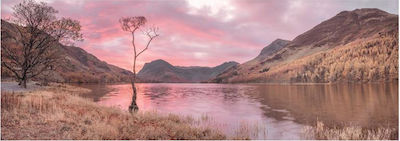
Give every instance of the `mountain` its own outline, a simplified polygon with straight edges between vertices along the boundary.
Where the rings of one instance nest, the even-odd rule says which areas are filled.
[[[290,43],[290,41],[281,39],[277,39],[270,44],[262,49],[260,53],[256,58],[258,59],[262,59],[267,57],[271,55],[277,51],[278,51]]]
[[[276,53],[281,50],[288,45],[291,41],[281,39],[277,39],[262,49],[259,55],[255,58],[251,60],[240,65],[241,67],[245,67],[251,69],[249,70],[253,70],[257,69],[258,65],[256,64],[263,64],[264,61]],[[273,57],[272,59],[274,59]]]
[[[298,36],[291,41],[287,41],[279,46],[271,49],[273,51],[266,53],[270,46],[276,46],[276,40],[261,51],[260,55],[254,59],[230,69],[219,75],[210,82],[232,83],[243,82],[315,82],[330,83],[342,81],[349,82],[393,81],[398,79],[398,16],[378,9],[358,9],[351,11],[344,11],[329,19],[319,24],[308,31]]]
[[[237,65],[239,63],[233,61],[224,63],[215,67],[202,67],[196,66],[186,67],[178,66],[174,66],[167,62],[163,60],[159,59],[145,64],[142,69],[138,72],[137,77],[143,82],[172,82],[176,83],[189,82],[203,82],[215,77],[224,71]]]
[[[132,72],[107,63],[107,62],[99,60],[98,58],[82,49],[78,47],[68,46],[61,46],[62,50],[65,54],[64,58],[62,60],[62,67],[58,68],[56,73],[60,74],[65,82],[80,82],[89,83],[93,82],[97,83],[101,82],[101,83],[124,82],[129,82],[129,77],[132,73]]]
[[[54,71],[46,73],[46,75],[35,79],[43,79],[44,77],[50,81],[61,82],[70,82],[91,83],[95,83],[102,82],[100,83],[121,82],[128,82],[129,80],[130,71],[123,69],[100,60],[93,55],[78,47],[70,46],[65,46],[59,43],[55,46],[61,57],[60,61]],[[1,32],[4,36],[6,34],[20,39],[15,25],[6,21],[1,20]],[[2,44],[7,46],[8,45],[18,44],[18,41],[12,40],[2,40]],[[11,76],[11,73],[5,69],[2,69],[2,78],[6,78]]]

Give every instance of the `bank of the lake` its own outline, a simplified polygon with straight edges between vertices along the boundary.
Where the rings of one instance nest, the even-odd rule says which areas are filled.
[[[181,117],[171,114],[165,115],[161,115],[154,112],[141,112],[134,115],[116,108],[100,106],[88,99],[83,98],[77,95],[89,92],[90,90],[73,86],[60,84],[53,84],[49,87],[43,87],[34,90],[19,92],[8,92],[3,90],[1,94],[1,115],[2,119],[1,126],[1,139],[20,139],[24,140],[31,139],[224,139],[227,137],[216,130],[205,127],[196,127],[191,123],[197,120],[186,117]]]
[[[258,125],[242,124],[235,131],[233,135],[227,135],[214,126],[219,123],[214,121],[212,116],[202,115],[200,119],[195,116],[180,115],[167,113],[159,113],[150,111],[133,114],[116,107],[101,104],[101,100],[95,103],[91,97],[84,98],[82,95],[93,93],[90,89],[74,86],[62,84],[53,84],[47,87],[41,87],[37,86],[33,89],[22,91],[12,92],[5,90],[2,82],[1,105],[2,114],[1,131],[2,139],[112,139],[255,139],[254,136],[260,132],[271,132],[262,128]],[[321,121],[316,124],[299,129],[303,137],[297,139],[397,139],[398,132],[396,128],[375,128],[371,129],[350,125],[342,125],[337,127],[327,126]],[[179,92],[179,88],[174,90],[159,87],[157,90],[162,93],[166,90],[172,92]],[[225,99],[237,99],[238,97],[234,95],[225,95]],[[106,91],[115,91],[115,89],[103,86]],[[235,92],[225,88],[223,92],[230,93]],[[269,128],[281,128],[273,125],[265,125]],[[163,95],[154,95],[157,97],[168,97],[165,92]],[[195,94],[191,91],[183,91],[189,95]],[[237,85],[230,88],[244,88]],[[193,89],[188,84],[183,87]],[[262,139],[270,139],[267,136]],[[198,85],[197,89],[203,87]],[[139,88],[145,89],[139,85]],[[113,95],[119,95],[114,92]],[[274,87],[267,87],[271,89]]]
[[[343,139],[358,139],[362,138],[377,139],[388,138],[393,139],[397,139],[398,119],[398,83],[368,83],[364,84],[352,83],[323,84],[319,83],[313,84],[309,83],[291,84],[283,84],[279,83],[269,84],[221,84],[199,83],[140,83],[136,84],[138,93],[137,103],[142,111],[151,111],[156,110],[162,113],[171,113],[179,115],[189,115],[196,118],[206,115],[212,118],[217,124],[213,124],[228,136],[235,136],[237,129],[243,128],[242,123],[249,125],[261,127],[261,131],[256,134],[251,136],[251,139],[304,139],[306,134],[317,134],[312,137],[321,139],[339,137]],[[113,90],[99,98],[98,104],[110,107],[117,107],[125,111],[130,104],[131,90],[130,84],[118,84],[116,85],[97,85],[98,88],[108,88]],[[370,135],[384,134],[384,136],[367,137],[365,131],[371,131]],[[310,127],[319,127],[318,130],[310,130]],[[327,136],[321,136],[320,132],[325,132]],[[89,88],[97,88],[93,84]],[[341,131],[350,131],[345,134]],[[328,135],[331,132],[337,135]],[[357,130],[349,130],[347,127],[351,128]],[[88,86],[80,85],[84,87]]]

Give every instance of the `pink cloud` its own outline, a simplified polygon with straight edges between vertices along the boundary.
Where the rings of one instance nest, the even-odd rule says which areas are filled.
[[[130,34],[121,30],[118,21],[121,16],[145,16],[151,24],[157,25],[160,29],[161,36],[152,43],[149,50],[138,59],[139,63],[138,70],[147,62],[157,59],[163,59],[174,65],[187,66],[215,66],[226,61],[237,61],[242,63],[257,56],[262,48],[277,38],[281,38],[290,40],[321,22],[335,15],[340,11],[366,7],[374,7],[397,14],[397,0],[389,0],[354,1],[338,0],[252,0],[239,0],[223,1],[219,3],[209,3],[214,1],[203,1],[202,5],[192,5],[186,1],[147,1],[139,0],[133,1],[123,0],[119,1],[109,0],[73,0],[69,1],[57,0],[50,0],[49,4],[59,11],[59,15],[80,20],[85,41],[75,44],[102,60],[126,69],[131,69],[132,63],[132,55],[131,38]],[[2,0],[2,18],[10,17],[12,11],[11,7],[21,1],[18,0]],[[137,44],[142,47],[145,42],[138,32]]]

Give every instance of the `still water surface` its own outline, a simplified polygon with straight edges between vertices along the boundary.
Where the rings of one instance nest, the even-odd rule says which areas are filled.
[[[190,84],[164,83],[143,83],[137,85],[138,95],[137,103],[140,110],[147,111],[151,111],[155,110],[162,113],[172,113],[182,115],[188,115],[194,117],[203,117],[206,115],[221,124],[218,127],[228,134],[233,134],[243,123],[250,124],[256,124],[260,127],[264,127],[266,132],[258,137],[264,139],[302,139],[301,133],[304,127],[308,125],[313,125],[317,120],[322,121],[328,125],[350,124],[360,126],[373,128],[381,126],[398,128],[398,83],[354,84],[301,84],[297,85],[281,84],[198,84],[194,83]],[[82,85],[94,90],[93,93],[85,96],[92,98],[101,105],[118,107],[127,111],[131,98],[131,86],[128,84],[121,84],[117,85]]]

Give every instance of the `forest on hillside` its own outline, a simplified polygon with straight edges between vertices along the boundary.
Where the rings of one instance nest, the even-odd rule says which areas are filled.
[[[337,82],[342,81],[357,82],[380,81],[392,81],[398,79],[398,43],[397,32],[390,33],[386,33],[371,39],[365,39],[356,41],[328,51],[319,53],[285,64],[277,66],[269,72],[264,73],[267,80],[280,79],[284,78],[290,82]]]

